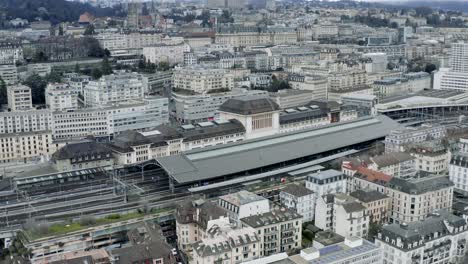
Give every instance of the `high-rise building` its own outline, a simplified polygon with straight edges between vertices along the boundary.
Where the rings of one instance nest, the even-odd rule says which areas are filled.
[[[450,59],[450,68],[442,68],[434,74],[434,80],[433,89],[453,89],[467,91],[468,89],[468,43],[459,42],[461,43],[453,43],[452,45]]]
[[[13,86],[9,86],[7,90],[8,104],[9,109],[11,109],[11,111],[15,111],[30,110],[32,107],[32,103],[31,88],[27,86],[23,85],[17,85]]]

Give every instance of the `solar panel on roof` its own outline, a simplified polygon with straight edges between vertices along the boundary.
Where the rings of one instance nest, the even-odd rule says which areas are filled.
[[[340,246],[336,245],[332,245],[324,248],[319,249],[320,255],[322,255],[331,253],[339,251],[342,249]]]

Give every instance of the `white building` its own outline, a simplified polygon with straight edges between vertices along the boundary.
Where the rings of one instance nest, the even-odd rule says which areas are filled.
[[[22,47],[16,44],[10,43],[5,43],[1,45],[0,46],[0,63],[1,65],[6,64],[10,64],[14,65],[15,63],[19,61],[23,61],[23,51]]]
[[[468,192],[468,139],[464,138],[460,138],[459,148],[459,152],[454,154],[450,160],[449,169],[449,175],[450,179],[454,184],[455,189],[460,190],[464,192]]]
[[[221,120],[226,120],[235,119],[241,122],[244,126],[246,130],[246,138],[248,139],[262,137],[277,134],[280,128],[279,119],[279,106],[274,101],[269,98],[255,96],[250,97],[241,97],[228,100],[220,106],[219,111]]]
[[[320,249],[310,248],[302,249],[300,254],[289,257],[288,260],[295,264],[301,264],[305,263],[314,264],[320,264],[324,263],[329,264],[370,264],[368,263],[377,264],[382,264],[382,253],[380,248],[372,243],[361,238],[346,238],[345,241],[338,244],[331,245]]]
[[[437,174],[442,174],[447,172],[450,161],[451,155],[447,148],[443,146],[440,140],[435,140],[431,141],[427,141],[415,144],[414,144],[408,149],[408,153],[414,157],[416,162],[416,169],[430,173]]]
[[[445,68],[441,68],[434,76],[434,89],[455,89],[464,91],[468,90],[468,43],[452,43],[450,58],[450,69]]]
[[[247,191],[243,190],[238,192],[221,196],[219,197],[218,201],[218,205],[228,211],[229,217],[236,223],[240,224],[240,219],[254,215],[257,215],[265,213],[270,212],[269,200],[263,197]]]
[[[139,131],[150,130],[157,126],[168,122],[168,98],[156,97],[147,97],[142,100],[125,102],[127,103],[111,106],[106,106],[99,108],[86,108],[68,112],[57,112],[53,113],[52,122],[52,130],[55,139],[60,140],[67,140],[85,137],[91,135],[98,137],[109,137],[130,129]]]
[[[182,64],[184,61],[184,53],[190,51],[190,46],[182,42],[178,44],[161,44],[153,46],[143,48],[143,55],[146,59],[152,63],[156,63],[157,64],[161,62],[166,62],[171,65],[176,64]]]
[[[232,90],[234,87],[234,75],[229,72],[229,70],[219,69],[211,69],[202,67],[199,65],[190,67],[178,68],[174,71],[173,80],[173,86],[177,93],[177,89],[187,90],[195,93],[202,94],[218,91],[219,92]]]
[[[97,80],[89,82],[84,88],[83,94],[85,105],[92,107],[115,103],[123,102],[134,99],[143,99],[145,92],[142,81],[141,75],[134,73],[120,73],[118,74],[106,75]]]
[[[377,156],[375,156],[370,158],[371,162],[368,166],[371,169],[382,172],[393,177],[408,178],[412,176],[416,173],[416,159],[411,155],[407,153],[399,152],[392,152]]]
[[[401,128],[391,131],[389,135],[385,139],[385,152],[400,152],[404,151],[409,145],[413,143],[417,143],[425,141],[429,139],[440,139],[446,136],[446,130],[445,126],[436,124],[424,124],[419,127],[407,127]]]
[[[10,85],[18,83],[18,74],[16,66],[13,64],[11,65],[0,65],[0,76],[7,85]]]
[[[288,79],[292,89],[312,91],[313,93],[313,100],[326,100],[328,97],[328,80],[326,77],[315,75],[291,75]]]
[[[466,251],[466,245],[468,237],[468,227],[465,219],[451,214],[444,210],[440,210],[431,214],[425,219],[408,223],[385,225],[376,238],[376,243],[383,255],[383,264],[404,263],[464,263],[464,259]]]
[[[103,49],[108,49],[112,53],[117,50],[136,49],[141,49],[144,47],[160,44],[162,39],[160,34],[145,34],[137,33],[125,34],[109,33],[105,33],[94,36],[98,41],[100,45]]]
[[[306,188],[307,188],[315,193],[316,197],[319,197],[327,194],[342,193],[346,193],[347,187],[346,176],[344,176],[342,172],[335,170],[326,170],[320,172],[314,173],[307,176],[306,181]]]
[[[294,211],[303,216],[303,222],[309,222],[314,220],[314,215],[315,201],[314,192],[313,192],[306,188],[302,185],[295,184],[291,184],[280,190],[281,191],[279,196],[281,204],[286,207]]]
[[[375,81],[372,86],[374,90],[374,95],[378,96],[379,99],[382,99],[386,97],[401,95],[422,91],[431,88],[431,77],[428,73],[424,72],[419,72],[417,73],[410,73],[406,74],[402,77],[393,77]]]
[[[62,111],[73,110],[78,108],[78,98],[79,92],[75,89],[67,84],[61,83],[49,83],[46,88],[45,93],[46,105],[52,112],[58,111]]]
[[[232,263],[239,263],[256,259],[260,257],[261,247],[259,236],[256,234],[256,230],[250,227],[236,228],[223,228],[216,226],[214,226],[208,230],[205,237],[193,244],[193,263],[202,264],[211,264],[221,260],[223,264]]]
[[[441,209],[450,209],[452,206],[452,202],[454,185],[450,180],[448,176],[430,175],[422,173],[417,178],[411,179],[392,178],[386,185],[386,195],[392,198],[390,207],[392,211],[390,217],[391,221],[397,223],[417,221],[423,220],[430,214]]]
[[[371,67],[366,69],[367,72],[373,72],[371,73],[380,72],[384,72],[387,70],[387,66],[388,62],[387,55],[386,53],[367,53],[362,55],[365,58],[369,58],[372,60],[371,65],[370,63]]]
[[[50,110],[46,109],[42,109],[38,110],[33,109],[28,111],[0,112],[0,134],[7,133],[16,133],[27,132],[42,131],[51,130],[52,115]]]
[[[32,103],[31,88],[27,86],[23,85],[15,85],[13,86],[8,86],[7,89],[8,108],[12,111],[23,111],[32,109]]]
[[[337,194],[334,199],[332,225],[332,231],[346,238],[357,237],[367,237],[369,228],[369,216],[366,207],[361,204],[358,200],[350,196],[346,196]]]
[[[280,208],[269,212],[242,218],[241,221],[243,227],[251,227],[255,229],[257,234],[260,238],[261,246],[260,256],[267,256],[283,252],[290,253],[301,248],[302,246],[302,216],[291,210],[284,208]]]

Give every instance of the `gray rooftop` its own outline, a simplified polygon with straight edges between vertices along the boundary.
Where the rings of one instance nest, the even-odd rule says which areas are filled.
[[[343,172],[331,169],[329,170],[327,170],[314,173],[308,175],[308,178],[314,178],[320,180],[330,179],[331,178],[343,175]]]
[[[428,175],[421,178],[411,179],[405,179],[394,177],[387,183],[387,187],[395,190],[410,194],[421,194],[446,188],[452,187],[455,185],[450,180],[448,176],[432,175]]]
[[[314,193],[314,192],[306,188],[305,186],[297,184],[289,184],[284,188],[280,191],[287,193],[296,197],[301,197],[309,195]]]
[[[247,217],[241,219],[241,222],[251,227],[256,228],[275,224],[285,222],[291,221],[297,219],[302,219],[302,216],[295,212],[289,209],[281,208],[282,209],[273,210],[269,212],[258,215],[254,215]]]
[[[382,194],[382,193],[375,190],[366,190],[360,189],[362,190],[357,190],[353,192],[350,193],[350,197],[351,196],[357,199],[362,202],[366,203],[380,200],[388,198],[389,197],[384,194]]]
[[[224,200],[234,205],[238,206],[258,201],[265,200],[267,199],[263,197],[247,191],[246,190],[242,190],[240,191],[235,193],[224,195],[219,198],[222,200]]]
[[[385,137],[389,132],[399,126],[396,122],[385,116],[380,116],[372,118],[363,118],[352,121],[329,125],[317,128],[275,135],[268,137],[234,143],[210,148],[195,150],[178,155],[157,158],[158,163],[179,183],[187,183],[219,177],[283,162],[353,145],[360,143]]]
[[[232,98],[228,100],[219,107],[219,111],[233,113],[243,115],[249,115],[270,112],[279,111],[280,109],[277,103],[272,100],[272,99],[259,96],[244,96],[246,97]]]
[[[380,167],[385,167],[416,159],[414,157],[407,153],[399,152],[392,152],[394,153],[389,153],[377,156],[371,158],[371,160],[375,163]]]

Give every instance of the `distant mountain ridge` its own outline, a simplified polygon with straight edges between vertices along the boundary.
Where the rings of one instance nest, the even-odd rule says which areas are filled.
[[[440,9],[445,10],[460,11],[468,13],[468,1],[464,0],[455,1],[453,0],[449,1],[435,0],[378,0],[374,1],[370,0],[365,0],[368,2],[374,2],[379,3],[399,6],[416,7],[426,6],[430,7],[434,9]]]

